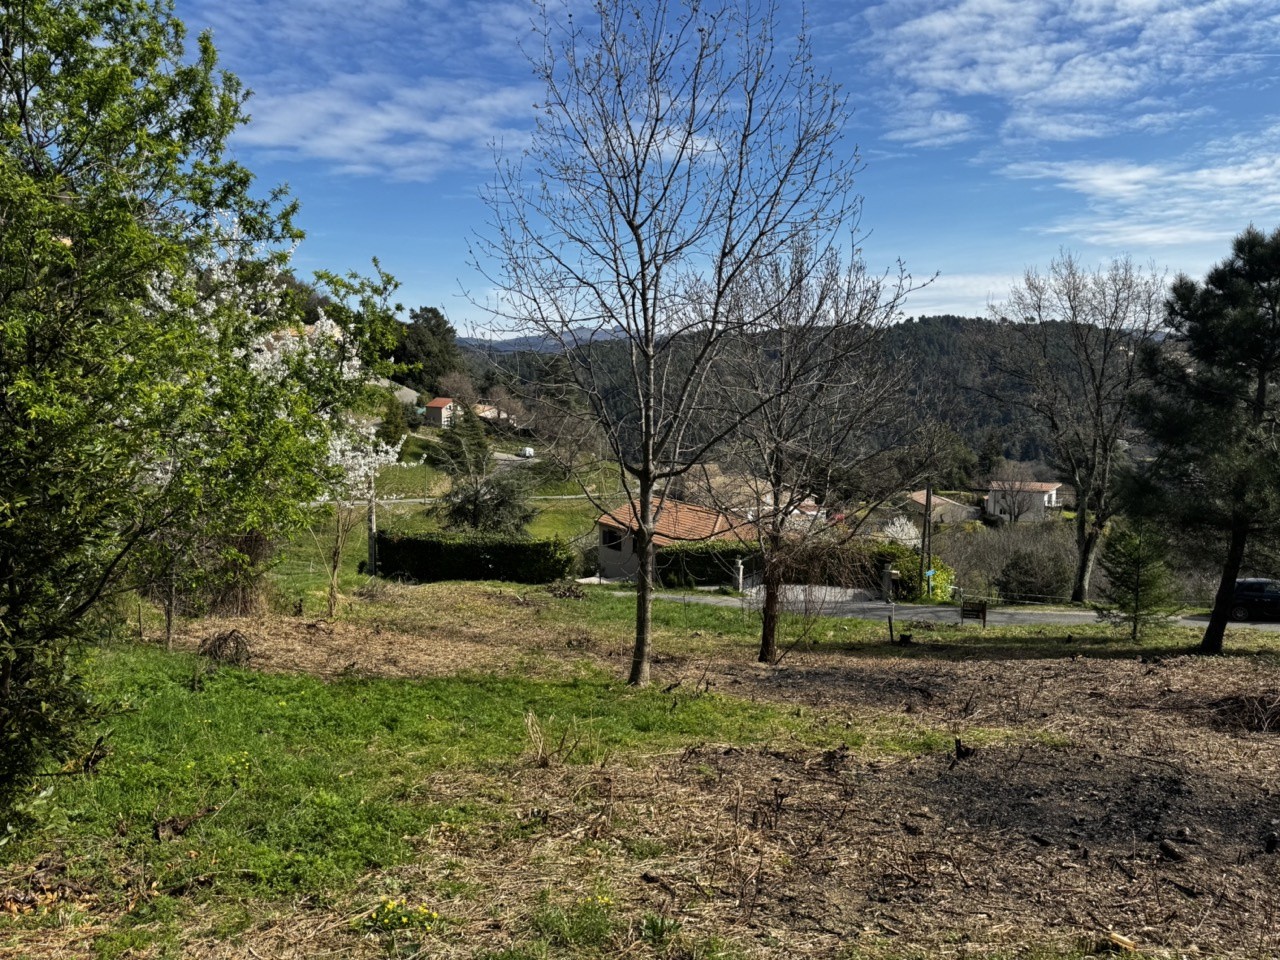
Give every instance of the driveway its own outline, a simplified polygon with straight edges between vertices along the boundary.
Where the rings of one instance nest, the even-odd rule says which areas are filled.
[[[824,588],[790,587],[784,599],[788,610],[826,616],[885,621],[892,611],[896,625],[914,620],[959,623],[959,607],[917,604],[887,604],[879,600],[867,599],[866,592]],[[1018,606],[993,608],[988,611],[987,624],[995,626],[1008,626],[1046,624],[1088,624],[1098,622],[1093,611]],[[657,594],[664,599],[740,608],[759,609],[760,601],[757,591],[742,597],[695,593]],[[1203,628],[1209,621],[1207,614],[1176,618],[1173,623],[1182,626]],[[1229,627],[1245,627],[1275,632],[1280,630],[1280,622],[1229,623]]]

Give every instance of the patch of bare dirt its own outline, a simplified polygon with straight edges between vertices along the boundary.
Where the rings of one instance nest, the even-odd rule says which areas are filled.
[[[855,747],[824,749],[790,743],[752,750],[714,745],[587,769],[550,763],[536,751],[496,789],[492,778],[451,773],[419,786],[415,793],[433,803],[484,797],[497,808],[492,826],[437,830],[424,839],[417,864],[370,878],[363,893],[372,901],[392,878],[398,891],[439,904],[456,924],[426,955],[465,957],[527,941],[538,897],[571,898],[608,886],[626,917],[654,913],[677,920],[687,935],[729,937],[754,956],[828,957],[854,946],[871,956],[923,951],[930,957],[960,957],[1035,944],[1123,949],[1130,942],[1149,955],[1254,958],[1280,956],[1280,734],[1276,720],[1280,667],[1266,658],[1033,659],[954,661],[919,655],[867,658],[844,652],[794,654],[782,667],[668,652],[655,659],[655,680],[677,703],[706,691],[784,704],[809,713],[835,737],[891,722],[944,734],[953,749],[900,756]],[[251,637],[252,665],[333,675],[356,669],[379,675],[427,675],[506,668],[520,661],[528,633],[422,636],[368,626],[293,621],[234,625]],[[626,651],[571,631],[560,638],[537,635],[548,655],[618,666]],[[274,927],[258,931],[269,956]],[[209,945],[201,956],[230,956]]]
[[[1036,944],[1074,946],[1131,941],[1150,956],[1271,957],[1280,951],[1280,855],[1266,853],[1264,832],[1277,811],[1273,796],[1259,784],[1225,783],[1155,758],[1107,756],[1075,748],[982,748],[959,762],[947,754],[872,761],[840,749],[745,749],[708,745],[634,766],[548,768],[532,762],[509,781],[507,807],[491,828],[440,829],[425,839],[418,864],[394,872],[397,887],[434,902],[464,879],[475,891],[440,904],[456,921],[456,940],[433,945],[430,956],[465,956],[522,943],[541,898],[569,904],[606,885],[629,917],[654,913],[677,920],[689,938],[731,937],[753,956],[830,957],[855,944],[869,957],[923,949],[931,957],[974,956]],[[486,785],[444,777],[423,787],[434,798],[474,798]]]
[[[235,632],[244,643],[242,662],[249,667],[269,672],[292,672],[307,673],[330,679],[341,676],[398,677],[455,675],[460,669],[483,671],[511,669],[521,657],[514,645],[496,644],[463,636],[443,634],[436,636],[412,634],[371,623],[335,620],[275,617],[251,619],[231,618],[201,621],[176,638],[176,648],[197,651],[212,644],[217,638]]]

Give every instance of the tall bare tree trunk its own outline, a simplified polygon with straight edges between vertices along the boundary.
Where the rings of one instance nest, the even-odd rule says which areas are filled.
[[[175,616],[177,597],[176,577],[171,569],[165,587],[164,607],[165,633],[165,647],[168,652],[173,650],[173,624]]]
[[[926,483],[923,528],[920,547],[920,561],[919,594],[923,600],[932,598],[931,583],[927,573],[932,569],[932,546],[931,542],[932,532],[932,513],[933,481],[931,477]]]
[[[641,486],[639,501],[639,517],[635,534],[636,552],[639,562],[637,573],[637,600],[635,624],[635,640],[628,684],[635,686],[645,686],[649,681],[652,636],[652,607],[656,576],[655,552],[652,533],[653,525],[653,497],[650,483],[646,482]]]
[[[1225,632],[1234,598],[1235,585],[1243,560],[1247,541],[1248,523],[1246,518],[1237,513],[1233,514],[1228,552],[1211,615],[1200,645],[1200,652],[1206,654],[1220,654],[1223,650]]]
[[[1075,522],[1075,528],[1077,551],[1077,563],[1073,583],[1071,598],[1072,602],[1083,603],[1088,600],[1089,587],[1096,562],[1102,531],[1089,517],[1089,512],[1084,504],[1077,504],[1078,510]]]
[[[778,660],[777,645],[777,633],[781,614],[782,584],[783,575],[782,566],[777,555],[779,544],[775,542],[764,560],[763,573],[763,593],[761,637],[758,659],[761,663],[773,664]]]
[[[367,571],[370,576],[376,576],[378,572],[376,511],[376,493],[370,489],[369,494],[367,518]]]
[[[343,504],[335,500],[334,506],[335,516],[334,538],[328,546],[328,565],[329,581],[327,593],[326,617],[331,620],[335,617],[338,604],[342,558],[350,529]]]
[[[785,383],[714,419],[707,406],[717,392],[716,367],[731,347],[778,328],[778,308],[802,276],[748,298],[748,275],[758,264],[793,244],[814,252],[809,268],[825,262],[820,253],[843,245],[843,232],[861,210],[852,186],[861,161],[842,139],[849,112],[845,94],[817,70],[803,12],[783,27],[781,5],[677,0],[602,0],[592,6],[593,17],[580,20],[577,0],[537,2],[529,60],[543,85],[531,138],[518,161],[502,161],[487,199],[493,215],[490,236],[479,241],[479,252],[495,266],[479,265],[499,294],[486,304],[512,333],[536,335],[555,345],[573,389],[565,392],[564,416],[589,416],[617,464],[635,519],[638,562],[636,636],[629,683],[649,680],[651,609],[654,588],[653,507],[665,481],[678,479],[702,462]]]

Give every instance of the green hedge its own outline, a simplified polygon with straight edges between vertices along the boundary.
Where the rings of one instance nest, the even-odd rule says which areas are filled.
[[[838,545],[818,539],[806,542],[786,557],[785,582],[880,590],[883,566],[888,563],[901,574],[897,582],[896,599],[903,602],[913,602],[923,599],[918,585],[920,555],[910,548],[894,542],[858,540]],[[757,544],[721,540],[684,543],[659,548],[655,557],[659,582],[665,587],[685,587],[733,585],[737,560],[742,559],[748,576],[760,571],[761,551]],[[954,571],[935,556],[932,600],[948,600],[954,579]]]
[[[892,541],[856,540],[839,544],[824,539],[813,539],[800,545],[785,557],[784,582],[880,591],[883,567],[888,564],[900,573],[895,592],[895,599],[902,602],[914,602],[922,598],[918,583],[920,555],[910,548]],[[934,556],[933,599],[944,600],[949,598],[954,572]]]
[[[563,539],[520,539],[497,535],[428,533],[406,534],[378,532],[377,549],[380,576],[392,578],[400,577],[421,582],[449,580],[499,580],[523,583],[548,583],[571,576],[576,572],[578,560],[572,548]]]
[[[720,540],[682,543],[662,547],[657,550],[655,561],[659,583],[667,587],[685,587],[735,585],[736,563],[742,559],[748,575],[759,569],[761,553],[758,545],[732,541]]]

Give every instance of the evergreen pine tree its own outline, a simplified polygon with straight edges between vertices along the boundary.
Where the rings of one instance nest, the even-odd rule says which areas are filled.
[[[394,397],[388,397],[384,405],[382,422],[378,425],[375,435],[377,439],[389,445],[395,445],[399,443],[409,430],[405,405]]]
[[[514,467],[482,477],[455,478],[452,488],[444,498],[439,511],[445,526],[451,529],[521,537],[525,535],[527,526],[539,512],[530,504],[528,483],[522,469]]]
[[[529,504],[529,485],[526,472],[522,468],[509,466],[495,470],[484,423],[471,409],[464,408],[440,438],[434,460],[451,478],[450,490],[433,510],[450,529],[521,536],[538,511]]]
[[[454,417],[451,424],[441,435],[433,458],[438,466],[454,479],[483,477],[489,470],[491,453],[483,422],[472,410],[465,407]]]
[[[441,311],[434,307],[421,307],[410,311],[410,322],[401,329],[401,341],[394,352],[395,362],[407,365],[402,378],[404,383],[418,390],[438,394],[442,377],[452,372],[465,370],[465,362],[457,342],[455,330]]]
[[[1166,546],[1146,523],[1128,524],[1118,522],[1105,541],[1100,562],[1109,582],[1101,592],[1104,603],[1096,606],[1099,618],[1113,624],[1130,626],[1132,641],[1139,642],[1143,628],[1166,622],[1176,605],[1172,578],[1166,563]]]
[[[1166,509],[1182,528],[1210,530],[1222,543],[1221,572],[1213,609],[1200,649],[1205,653],[1220,653],[1238,578],[1250,543],[1280,531],[1280,453],[1274,424],[1280,415],[1280,229],[1268,235],[1250,226],[1234,240],[1231,256],[1211,270],[1202,284],[1182,275],[1175,282],[1166,308],[1169,333],[1162,344],[1148,350],[1148,369],[1156,388],[1144,399],[1143,421],[1156,452],[1151,476],[1165,493]]]

